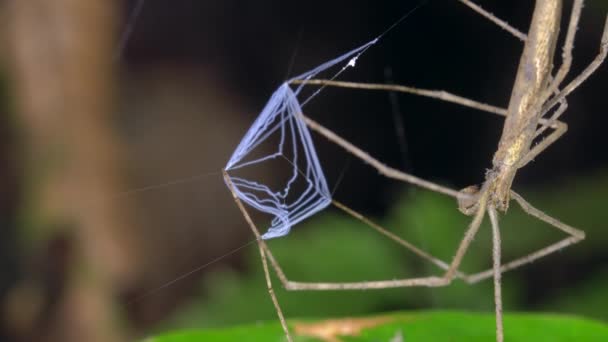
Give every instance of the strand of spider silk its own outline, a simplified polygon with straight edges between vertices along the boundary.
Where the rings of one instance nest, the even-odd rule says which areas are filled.
[[[202,179],[212,176],[217,176],[222,174],[220,170],[212,172],[203,173],[188,177],[175,179],[167,182],[143,187],[127,190],[116,195],[117,198],[131,196],[139,193],[158,189],[176,185],[181,184],[193,182]]]
[[[268,213],[274,216],[270,227],[262,237],[266,239],[283,236],[289,233],[291,227],[300,221],[327,207],[331,202],[331,196],[307,128],[305,124],[299,116],[302,111],[301,107],[317,95],[324,88],[321,87],[300,104],[297,97],[307,80],[324,71],[348,59],[348,61],[331,79],[337,78],[348,67],[354,67],[358,58],[381,38],[423,4],[421,4],[403,16],[380,35],[371,41],[296,77],[291,80],[305,80],[293,91],[289,86],[290,81],[283,83],[273,94],[261,113],[247,132],[237,147],[226,166],[227,171],[240,167],[256,164],[283,154],[283,146],[285,142],[285,126],[287,122],[292,142],[293,165],[292,176],[281,191],[274,192],[266,185],[240,178],[232,177],[235,194],[247,204],[260,211]],[[276,153],[251,161],[239,164],[245,156],[279,128],[281,129],[280,142]],[[297,142],[301,142],[306,163],[305,181],[309,184],[293,203],[286,203],[286,199],[297,176],[298,163]],[[295,127],[300,141],[296,141]],[[263,198],[258,197],[254,192],[260,194]]]
[[[405,133],[405,127],[401,111],[397,94],[393,91],[387,93],[391,107],[394,129],[395,127],[395,134],[398,142],[401,158],[402,169],[407,172],[411,172],[410,163],[408,156],[408,146]],[[384,68],[384,80],[386,84],[394,84],[392,77],[392,68],[388,66]]]
[[[121,35],[117,46],[115,50],[114,57],[115,62],[121,58],[128,41],[131,36],[138,18],[141,13],[143,9],[145,0],[138,0],[134,8],[131,12],[127,20],[125,29]]]
[[[283,138],[283,123],[290,118],[284,117],[280,117],[281,120],[275,124],[275,120],[284,110],[284,104],[288,87],[281,85],[271,96],[269,100],[262,110],[237,147],[225,167],[226,171],[235,169],[239,167],[239,162],[250,152],[278,129],[281,128],[281,141]],[[283,146],[280,143],[278,147]],[[278,151],[281,152],[279,147]]]
[[[150,290],[128,302],[127,305],[130,305],[150,296],[155,294],[196,273],[236,253],[249,246],[258,240],[254,238],[240,246],[211,260],[187,272],[175,277],[171,280],[162,284],[159,286]]]
[[[265,212],[274,216],[271,225],[263,236],[264,240],[288,234],[292,226],[328,206],[331,201],[331,196],[329,192],[309,133],[304,123],[299,116],[302,110],[295,93],[285,82],[276,90],[263,110],[245,135],[230,159],[226,167],[227,171],[235,168],[254,164],[283,154],[283,148],[287,132],[291,136],[293,161],[292,175],[282,191],[274,192],[266,185],[236,177],[231,177],[236,195],[249,205],[259,211]],[[239,163],[246,155],[279,128],[281,133],[277,153],[244,163]],[[304,150],[306,165],[306,178],[307,186],[293,203],[286,203],[287,196],[290,192],[291,186],[297,177],[298,153],[298,141]],[[305,78],[313,76],[363,50],[373,41],[344,55],[325,63],[301,76]],[[259,193],[263,198],[258,197],[254,192]],[[294,127],[297,127],[297,139]],[[311,175],[315,182],[311,182]],[[288,128],[286,133],[286,124]]]
[[[236,177],[231,177],[235,188],[236,195],[249,205],[257,210],[268,213],[274,216],[268,231],[263,235],[264,239],[282,236],[287,234],[292,226],[329,205],[331,198],[316,155],[310,134],[306,128],[305,124],[298,116],[301,110],[294,93],[287,85],[283,84],[271,98],[271,102],[276,101],[281,103],[267,105],[243,139],[227,166],[228,171],[240,166],[239,160],[251,150],[250,146],[260,144],[255,139],[263,140],[269,134],[264,134],[263,129],[268,129],[271,123],[276,122],[277,118],[281,117],[280,122],[268,130],[276,130],[279,125],[281,129],[281,140],[279,144],[279,151],[283,150],[287,131],[291,137],[293,160],[292,165],[297,165],[299,161],[297,152],[298,142],[301,142],[306,163],[306,174],[305,179],[308,186],[292,203],[287,204],[285,200],[298,174],[295,166],[292,170],[292,175],[282,191],[272,191],[266,185]],[[264,198],[262,199],[255,195],[252,191],[260,193]],[[268,157],[276,157],[275,154]]]
[[[304,122],[298,118],[301,109],[294,93],[286,84],[282,84],[273,95],[239,145],[225,168],[229,170],[253,164],[279,156],[283,156],[283,148],[286,137],[286,124],[288,127],[287,132],[291,136],[293,163],[292,175],[282,191],[273,192],[266,185],[236,177],[231,178],[235,187],[235,193],[247,204],[260,211],[268,213],[274,216],[269,229],[263,236],[264,239],[286,235],[293,225],[326,207],[330,202],[330,195],[312,144],[312,140]],[[308,186],[293,203],[284,203],[298,174],[296,169],[299,162],[297,150],[298,142],[302,143],[306,164],[306,179]],[[281,132],[278,149],[275,153],[255,160],[242,163],[239,162],[253,149],[280,127]],[[328,67],[340,61],[340,58],[324,66]],[[264,198],[257,197],[252,191],[260,193]],[[323,70],[318,68],[312,72]],[[311,178],[315,180],[313,185]]]
[[[319,73],[349,58],[349,62],[340,69],[331,79],[334,79],[350,66],[355,66],[357,59],[370,47],[396,27],[414,12],[426,3],[426,0],[406,13],[399,19],[373,40],[340,56],[322,64],[313,69],[308,71],[289,80],[283,84],[275,91],[257,119],[256,120],[233,154],[226,166],[226,170],[233,169],[234,164],[265,139],[259,139],[257,144],[252,145],[247,143],[258,140],[258,135],[264,132],[262,125],[272,123],[266,119],[265,114],[270,115],[273,109],[277,111],[283,108],[276,108],[285,104],[282,100],[286,95],[287,88],[284,85],[296,80],[303,81],[293,92],[297,96],[306,84],[306,81]],[[300,104],[300,108],[318,94],[324,87],[322,86]],[[268,131],[265,138],[273,132]],[[258,126],[258,130],[253,128]]]
[[[265,186],[235,177],[230,177],[234,184],[236,195],[249,205],[257,210],[268,213],[275,216],[270,227],[264,237],[266,239],[281,236],[287,234],[290,227],[309,217],[311,212],[313,213],[325,207],[329,197],[320,194],[314,187],[310,186],[293,202],[285,205],[283,200]],[[267,198],[261,199],[257,196],[248,190],[252,190],[268,194]],[[277,236],[274,234],[281,234]]]
[[[305,158],[303,160],[307,162],[308,186],[293,203],[285,203],[285,199],[291,190],[291,186],[297,177],[297,170],[293,170],[290,179],[281,191],[272,191],[266,185],[236,177],[231,177],[238,197],[257,210],[271,214],[276,217],[264,238],[269,238],[285,235],[289,231],[289,227],[328,205],[330,196],[316,156],[310,135],[303,122],[297,115],[301,110],[294,93],[287,85],[283,83],[271,97],[269,102],[244,137],[228,163],[226,169],[231,170],[280,156],[284,157],[283,152],[287,134],[291,137],[292,152],[294,162],[299,163],[298,154],[298,143],[302,144]],[[273,154],[251,161],[240,162],[246,155],[273,132],[281,129],[278,151]],[[257,197],[253,192],[260,193],[264,198]],[[314,185],[310,178],[315,178]]]
[[[352,157],[349,155],[346,160],[336,181],[331,192],[331,194],[332,198],[333,198],[346,174],[346,172],[350,166],[350,165],[352,161]]]
[[[287,162],[292,165],[293,170],[308,182],[310,184],[317,178],[311,177],[311,172],[310,168],[312,163],[307,164],[308,168],[307,172],[302,171],[300,167],[292,161],[285,157],[286,156],[281,155],[282,158]],[[328,196],[322,196],[322,194],[328,192],[327,184],[317,184],[316,187],[314,185],[313,188],[319,188],[323,189],[318,195],[324,197],[330,201],[333,193]],[[299,210],[303,210],[302,208],[305,203],[301,203],[297,208]],[[320,203],[324,198],[318,198],[316,203]],[[297,217],[300,217],[304,214],[301,212],[297,214]],[[306,191],[310,191],[310,187],[306,190]],[[313,198],[315,197],[310,197]]]
[[[374,45],[416,11],[427,3],[429,0],[425,0],[414,7],[403,15],[380,34],[367,43],[336,58],[327,62],[308,72],[290,79],[287,83],[297,80],[303,80],[294,92],[298,94],[302,88],[302,87],[306,85],[306,81],[312,78],[317,74],[341,62],[355,53],[354,57],[350,58],[347,64],[343,66],[340,70],[329,79],[334,80],[340,75],[349,67],[355,67],[358,58],[366,52],[370,47]],[[322,85],[306,99],[300,103],[302,107],[319,94],[327,85]]]
[[[294,224],[299,222],[309,216],[309,212],[315,210],[316,207],[322,207],[327,200],[327,196],[322,196],[310,186],[303,192],[297,200],[284,206],[284,200],[280,199],[278,195],[270,191],[266,186],[238,178],[232,176],[231,180],[234,182],[236,195],[257,210],[265,212],[275,216],[273,220],[268,234],[264,238],[270,238],[274,234],[284,234],[289,227]],[[266,194],[265,198],[261,199],[248,190],[258,191]]]

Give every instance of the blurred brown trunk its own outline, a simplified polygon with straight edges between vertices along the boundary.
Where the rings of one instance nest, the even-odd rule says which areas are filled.
[[[135,260],[132,231],[126,223],[125,200],[116,201],[116,195],[121,188],[121,147],[117,143],[111,126],[113,69],[112,56],[114,41],[114,2],[109,0],[12,0],[7,3],[7,17],[10,33],[10,45],[13,51],[13,75],[19,119],[27,149],[24,169],[27,174],[30,206],[24,214],[37,219],[30,220],[29,245],[36,238],[35,249],[43,250],[48,242],[59,236],[67,236],[65,266],[45,270],[60,285],[42,295],[50,298],[40,301],[17,295],[9,312],[18,316],[9,318],[17,335],[23,340],[66,341],[122,341],[127,339],[117,308],[117,293],[127,281],[127,275],[132,274]],[[16,289],[13,293],[39,297],[41,293]],[[31,281],[23,287],[36,289],[41,285]]]

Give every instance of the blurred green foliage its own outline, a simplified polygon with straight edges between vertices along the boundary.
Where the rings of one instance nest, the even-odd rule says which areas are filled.
[[[339,337],[339,341],[360,341],[492,341],[495,335],[494,316],[490,314],[439,311],[435,312],[396,313],[381,316],[379,322],[347,336],[336,334],[330,337]],[[593,321],[569,316],[533,314],[506,314],[504,321],[507,331],[506,337],[510,341],[606,341],[608,337],[608,325]],[[145,342],[234,341],[284,341],[285,337],[278,322],[270,323],[266,322],[253,325],[240,326],[221,329],[211,329],[174,332],[148,339]],[[306,334],[294,332],[292,337],[297,341],[323,341]],[[321,326],[339,326],[339,322],[315,322]],[[292,331],[298,331],[293,326],[299,324],[292,321]],[[338,341],[336,338],[330,339],[325,336],[327,341]],[[370,321],[379,318],[371,316]]]
[[[608,271],[606,264],[602,269],[601,259],[608,244],[608,211],[604,208],[608,200],[608,172],[602,172],[589,177],[521,193],[530,203],[565,222],[586,231],[587,240],[519,269],[506,273],[503,279],[503,298],[506,311],[547,311],[580,315],[607,321],[608,311],[598,303],[608,303]],[[439,274],[439,269],[414,255],[360,222],[336,210],[328,210],[294,229],[288,237],[269,241],[269,245],[290,279],[300,281],[353,281],[390,279]],[[275,288],[286,317],[340,317],[404,309],[455,309],[494,312],[492,280],[487,280],[475,285],[467,285],[457,280],[446,288],[414,288],[342,292],[285,292],[277,279],[273,278]],[[203,281],[200,297],[178,312],[166,328],[197,328],[276,319],[276,314],[267,294],[257,247],[252,246],[246,255],[247,265],[245,274],[228,269],[215,272]],[[383,219],[371,218],[402,237],[446,261],[450,260],[470,219],[459,212],[451,198],[423,191],[418,190],[403,194]],[[503,243],[503,260],[511,260],[566,237],[563,233],[526,214],[512,201],[509,211],[501,220]],[[491,266],[491,236],[487,219],[464,261],[462,269],[466,272],[483,270]],[[541,290],[540,295],[530,291],[530,285]],[[525,278],[539,273],[541,278]],[[563,281],[553,283],[554,277]]]

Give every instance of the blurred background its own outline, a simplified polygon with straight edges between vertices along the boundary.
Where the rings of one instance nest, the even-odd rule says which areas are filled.
[[[219,172],[275,88],[288,78],[308,70],[372,39],[420,2],[412,1],[287,2],[283,1],[208,1],[6,0],[0,2],[0,218],[0,310],[1,314],[0,341],[129,341],[172,329],[216,326],[275,319],[274,310],[266,292],[257,251],[251,235],[222,180]],[[506,311],[549,311],[607,320],[608,286],[608,162],[607,70],[606,64],[568,98],[568,133],[517,175],[514,188],[545,212],[587,232],[585,241],[503,276]],[[387,164],[456,189],[482,182],[501,133],[502,120],[494,115],[415,96],[327,88],[306,107],[307,114]],[[364,82],[393,83],[444,90],[506,108],[523,44],[455,0],[428,1],[370,50],[341,79]],[[334,197],[444,260],[450,260],[468,222],[451,199],[380,177],[377,172],[313,133],[321,163]],[[294,228],[289,236],[269,242],[290,279],[305,281],[345,281],[399,278],[435,274],[439,271],[350,217],[330,208]],[[355,315],[393,310],[442,309],[493,311],[492,282],[469,286],[458,282],[441,289],[403,289],[359,292],[291,293],[276,289],[287,318]],[[512,259],[564,238],[560,232],[528,216],[513,204],[502,220],[504,260]],[[588,0],[584,9],[575,45],[571,79],[596,57],[607,6],[602,0]],[[531,17],[533,2],[524,0],[507,2],[479,1],[480,5],[525,32]],[[465,260],[463,270],[473,272],[491,265],[489,228],[485,225]],[[281,171],[264,166],[257,171],[268,176]],[[572,2],[566,1],[563,28]]]

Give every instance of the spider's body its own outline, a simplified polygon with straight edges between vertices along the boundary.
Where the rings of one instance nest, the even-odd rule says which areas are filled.
[[[531,145],[535,137],[539,121],[543,113],[542,108],[544,103],[551,92],[547,92],[551,81],[551,74],[559,29],[562,5],[560,0],[552,1],[537,1],[531,26],[521,58],[510,100],[501,138],[496,152],[493,159],[493,168],[487,175],[486,183],[482,189],[490,192],[489,204],[494,206],[501,211],[507,211],[511,186],[518,169],[525,165],[524,159],[530,152]],[[543,21],[537,25],[533,24],[539,21]]]

